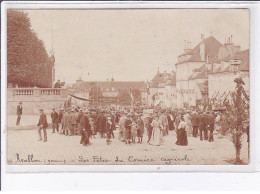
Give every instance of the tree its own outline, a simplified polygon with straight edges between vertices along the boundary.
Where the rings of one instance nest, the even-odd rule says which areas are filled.
[[[135,88],[133,89],[132,90],[132,94],[134,98],[134,103],[140,102],[141,100],[141,94],[139,90]]]
[[[244,83],[245,84],[241,77],[237,78],[235,78],[234,81],[236,84],[235,92],[231,93],[232,97],[232,106],[229,102],[225,103],[226,108],[227,110],[225,116],[225,123],[228,127],[229,130],[226,132],[228,132],[232,135],[232,139],[235,149],[236,153],[235,164],[241,164],[240,154],[242,145],[242,141],[241,138],[243,134],[243,121],[244,121],[248,120],[249,116],[249,98],[246,93],[243,87]]]
[[[120,104],[125,105],[130,105],[131,103],[131,97],[128,90],[124,89],[120,89],[118,93],[118,97],[117,97],[119,101]]]
[[[102,99],[102,92],[100,88],[101,87],[98,87],[95,83],[91,83],[92,86],[90,90],[89,97],[90,97],[90,101],[93,105],[97,105],[99,104],[99,100]]]
[[[7,10],[7,75],[8,83],[14,83],[20,86],[25,87],[31,86],[44,87],[50,87],[52,83],[52,64],[51,64],[46,50],[43,41],[39,39],[37,34],[31,29],[31,25],[30,20],[27,14],[22,11],[11,9]]]

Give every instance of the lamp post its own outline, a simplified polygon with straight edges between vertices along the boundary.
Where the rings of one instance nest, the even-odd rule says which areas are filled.
[[[242,111],[240,105],[241,105],[242,85],[243,82],[241,76],[240,78],[239,76],[235,78],[234,81],[236,84],[236,91],[235,89],[236,95],[235,102],[234,102],[236,113],[236,122],[235,127],[236,125],[235,131],[236,129],[233,139],[235,145],[236,151],[236,155],[235,164],[239,164],[240,162],[240,154],[242,145],[241,141],[241,137],[242,133],[241,134],[242,118]],[[232,69],[232,70],[236,76],[239,71],[239,68],[241,61],[236,59],[231,61]]]

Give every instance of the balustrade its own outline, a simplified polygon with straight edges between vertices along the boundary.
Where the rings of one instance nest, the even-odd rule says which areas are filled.
[[[15,89],[14,92],[14,96],[32,96],[34,94],[33,89]]]
[[[8,88],[8,96],[14,96],[12,97],[19,96],[61,96],[65,97],[67,94],[67,89],[48,88]]]

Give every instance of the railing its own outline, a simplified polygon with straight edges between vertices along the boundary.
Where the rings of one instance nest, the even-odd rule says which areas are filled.
[[[46,96],[60,96],[64,97],[68,95],[68,89],[60,88],[8,88],[8,97],[13,97],[18,96],[16,97],[29,96],[35,97]]]
[[[61,91],[60,93],[60,89],[51,89],[47,88],[49,89],[41,89],[40,92],[41,95],[60,95]]]
[[[17,89],[13,90],[13,95],[16,96],[33,96],[34,92],[34,90],[32,89]]]

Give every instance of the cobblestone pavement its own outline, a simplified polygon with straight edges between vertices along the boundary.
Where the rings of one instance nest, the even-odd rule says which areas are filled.
[[[80,139],[80,136],[66,136],[56,133],[51,133],[51,129],[48,129],[48,141],[44,142],[38,141],[38,136],[36,128],[33,130],[21,130],[17,129],[13,130],[8,130],[7,136],[8,148],[8,164],[62,164],[66,165],[71,164],[78,164],[82,165],[95,164],[134,164],[181,164],[185,165],[194,164],[231,164],[228,161],[235,158],[235,150],[232,142],[228,139],[226,137],[222,138],[215,136],[215,142],[200,141],[199,138],[188,137],[189,146],[178,146],[175,144],[176,138],[175,132],[171,131],[169,135],[165,139],[165,143],[160,146],[155,146],[147,144],[147,135],[144,134],[143,144],[136,144],[126,145],[122,142],[118,140],[118,135],[115,131],[115,137],[110,145],[106,145],[105,139],[95,138],[97,139],[91,139],[91,145],[87,146],[83,146],[79,143]],[[246,140],[246,136],[244,136],[241,154],[241,159],[246,163],[248,163],[248,148]]]

